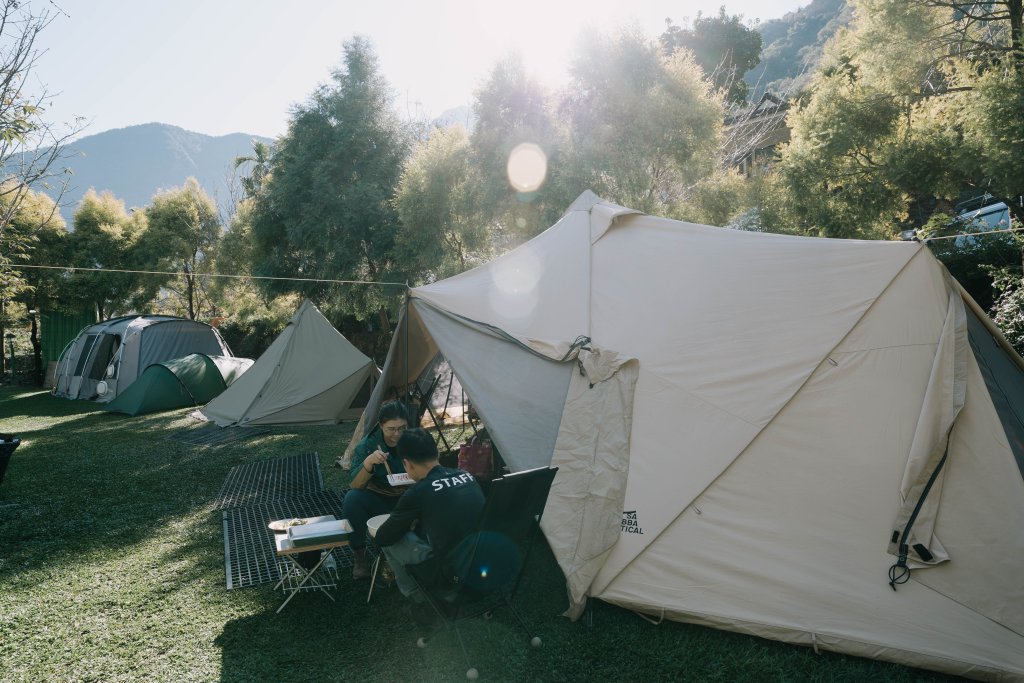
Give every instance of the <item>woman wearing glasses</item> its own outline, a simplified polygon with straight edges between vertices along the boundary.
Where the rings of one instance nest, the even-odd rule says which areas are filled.
[[[369,577],[369,564],[367,559],[366,538],[367,520],[374,516],[391,513],[404,489],[390,485],[386,476],[405,472],[401,458],[397,456],[396,447],[409,422],[408,413],[400,401],[391,401],[382,405],[378,414],[378,428],[371,431],[355,448],[352,460],[350,489],[344,497],[343,511],[353,530],[348,539],[354,555],[353,579],[363,579]]]

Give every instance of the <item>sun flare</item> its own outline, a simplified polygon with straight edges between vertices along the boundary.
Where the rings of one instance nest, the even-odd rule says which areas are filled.
[[[517,191],[525,193],[537,191],[545,180],[547,173],[547,156],[538,144],[531,143],[521,143],[510,152],[507,164],[507,172],[510,183]]]
[[[498,60],[515,52],[521,56],[529,74],[547,87],[556,88],[567,82],[571,55],[581,32],[587,29],[609,30],[615,22],[612,14],[605,10],[617,4],[599,0],[593,3],[567,2],[542,2],[538,0],[522,0],[517,2],[491,3],[478,3],[468,15],[466,30],[473,32],[481,45]]]

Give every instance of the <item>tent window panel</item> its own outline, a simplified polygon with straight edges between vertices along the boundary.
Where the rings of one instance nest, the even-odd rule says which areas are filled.
[[[364,408],[367,404],[371,395],[373,387],[373,378],[372,375],[367,377],[356,396],[352,400],[350,404],[350,408]]]
[[[75,370],[73,376],[78,377],[82,375],[87,361],[89,357],[98,335],[92,334],[94,335],[88,335],[84,341],[82,350],[77,360]]]
[[[95,351],[89,367],[87,378],[97,380],[103,379],[105,371],[113,355],[117,348],[116,344],[120,342],[120,335],[103,335],[101,340],[95,346]]]
[[[179,358],[192,353],[201,353],[211,356],[223,355],[224,351],[220,346],[216,335],[211,328],[200,323],[188,321],[178,322],[162,323],[148,327],[144,330],[140,346],[138,366],[140,370],[164,360]]]

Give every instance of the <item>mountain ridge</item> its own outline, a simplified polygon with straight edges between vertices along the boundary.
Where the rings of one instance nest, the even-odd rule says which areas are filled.
[[[808,4],[786,14],[782,17],[762,22],[754,27],[762,36],[761,61],[756,67],[745,74],[744,79],[751,88],[751,101],[756,102],[765,91],[782,96],[794,95],[807,86],[820,60],[825,43],[843,27],[849,25],[853,17],[853,10],[847,0],[812,0]]]
[[[182,186],[188,177],[194,177],[222,209],[230,206],[232,191],[229,185],[234,171],[233,162],[236,157],[251,154],[253,141],[274,142],[271,138],[239,132],[216,136],[199,133],[169,124],[152,122],[108,130],[80,138],[66,144],[60,165],[70,170],[68,187],[60,199],[62,212],[68,220],[90,187],[97,192],[110,191],[129,208],[147,206],[157,192]],[[55,200],[56,191],[43,189]]]

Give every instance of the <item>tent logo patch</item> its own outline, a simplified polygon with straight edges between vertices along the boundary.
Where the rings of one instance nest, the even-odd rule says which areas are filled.
[[[623,514],[621,529],[622,533],[629,533],[643,535],[642,528],[639,526],[637,518],[637,512],[635,511],[624,511]]]

